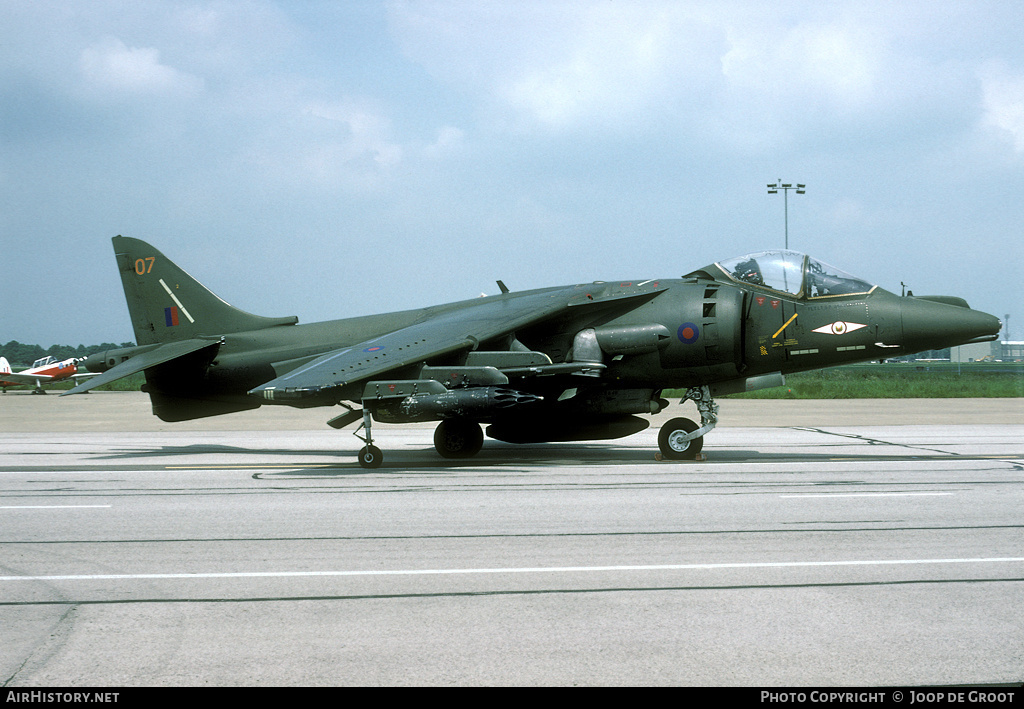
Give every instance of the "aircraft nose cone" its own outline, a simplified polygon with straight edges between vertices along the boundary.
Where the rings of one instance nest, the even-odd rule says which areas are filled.
[[[973,342],[991,341],[997,338],[1001,327],[1001,321],[990,314],[957,305],[927,300],[922,298],[906,297],[901,301],[901,314],[903,333],[903,346],[910,352],[934,349],[940,349]]]

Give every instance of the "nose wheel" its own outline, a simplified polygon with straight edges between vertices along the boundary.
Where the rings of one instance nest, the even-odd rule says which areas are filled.
[[[659,433],[659,448],[664,458],[674,460],[694,460],[703,448],[703,436],[690,439],[689,435],[698,430],[698,425],[692,420],[685,418],[675,418],[663,425]]]
[[[694,401],[701,415],[700,425],[687,418],[675,418],[663,425],[659,433],[659,449],[664,459],[673,460],[696,460],[702,449],[704,435],[715,427],[717,423],[718,408],[708,386],[690,388],[680,403],[684,403],[688,400]]]

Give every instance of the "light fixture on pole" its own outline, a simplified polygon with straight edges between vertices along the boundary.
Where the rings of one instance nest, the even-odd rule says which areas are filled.
[[[788,251],[788,191],[795,190],[796,194],[805,194],[805,185],[801,184],[781,183],[781,179],[776,183],[768,184],[768,194],[776,194],[781,190],[784,194],[785,218],[785,247]]]

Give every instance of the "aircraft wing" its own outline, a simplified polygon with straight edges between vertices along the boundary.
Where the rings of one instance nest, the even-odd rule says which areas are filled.
[[[579,286],[517,294],[507,294],[480,299],[480,303],[430,315],[412,325],[351,346],[329,352],[316,359],[248,392],[273,401],[292,400],[315,396],[325,389],[335,388],[374,377],[445,354],[465,349],[473,349],[481,342],[510,333],[563,311],[573,305]]]
[[[165,344],[132,357],[126,361],[119,364],[70,390],[63,392],[60,396],[83,393],[93,388],[116,380],[186,355],[206,348],[219,346],[220,340],[196,339],[190,339]]]
[[[47,382],[54,378],[50,375],[46,374],[26,374],[10,372],[0,373],[0,381],[12,384],[34,384],[37,382]]]

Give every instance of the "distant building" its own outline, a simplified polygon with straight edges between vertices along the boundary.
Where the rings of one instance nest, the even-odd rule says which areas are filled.
[[[950,353],[950,360],[956,362],[996,361],[1011,362],[1024,360],[1024,341],[994,341],[970,344],[951,348]]]

